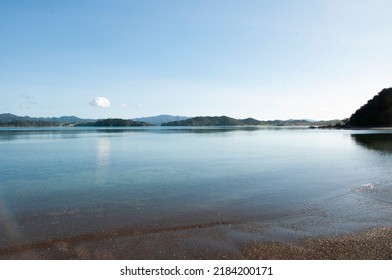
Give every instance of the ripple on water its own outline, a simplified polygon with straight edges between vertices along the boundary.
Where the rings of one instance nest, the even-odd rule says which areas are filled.
[[[366,183],[355,189],[354,192],[359,193],[365,195],[370,198],[383,202],[392,204],[392,183],[378,182],[374,182],[376,183]]]

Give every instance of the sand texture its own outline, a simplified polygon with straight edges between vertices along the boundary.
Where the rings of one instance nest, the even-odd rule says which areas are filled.
[[[308,238],[303,239],[297,244],[278,243],[274,242],[248,244],[243,251],[243,258],[248,259],[290,260],[388,260],[392,259],[392,228],[375,228],[356,234],[326,237]]]
[[[0,259],[258,259],[281,260],[392,260],[392,228],[383,227],[374,228],[355,234],[303,238],[296,242],[289,243],[277,242],[261,242],[249,241],[232,247],[226,239],[220,243],[207,241],[214,235],[218,239],[224,240],[224,234],[215,229],[209,232],[178,229],[166,234],[160,233],[138,235],[127,232],[122,235],[114,232],[92,237],[86,236],[76,238],[54,240],[28,245],[0,249]],[[195,242],[190,239],[199,240]]]

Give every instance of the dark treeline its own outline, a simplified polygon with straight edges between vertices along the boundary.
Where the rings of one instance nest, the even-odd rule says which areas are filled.
[[[124,119],[115,118],[113,119],[110,118],[110,119],[99,120],[94,123],[93,122],[93,126],[98,127],[120,127],[139,126],[149,126],[151,125],[145,122],[140,122]]]
[[[99,120],[95,122],[79,123],[64,123],[48,121],[44,121],[22,120],[4,121],[0,121],[0,127],[48,127],[69,126],[83,126],[88,127],[86,126],[99,127],[118,127],[141,126],[149,126],[150,124],[143,122],[136,122],[131,120],[119,119],[106,119],[104,120]]]
[[[0,114],[0,126],[3,127],[40,127],[67,126],[71,126],[77,123],[84,122],[93,121],[89,119],[81,119],[77,117],[73,116],[51,117],[52,118],[46,117],[40,117],[18,116],[13,114],[8,113]]]
[[[60,123],[48,121],[41,121],[23,120],[15,120],[11,121],[0,121],[0,127],[47,127],[60,126],[65,125]]]
[[[392,88],[385,88],[379,93],[370,100],[353,114],[347,122],[346,127],[379,127],[384,126],[388,127],[392,126]]]
[[[228,126],[243,125],[247,124],[244,121],[232,118],[225,116],[221,116],[219,117],[197,117],[179,121],[168,122],[161,125],[163,126]],[[258,121],[254,120],[258,123],[259,125]]]

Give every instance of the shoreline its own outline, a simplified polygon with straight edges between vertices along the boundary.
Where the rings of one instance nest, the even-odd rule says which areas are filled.
[[[375,227],[355,233],[314,237],[305,237],[293,242],[271,241],[241,241],[233,246],[233,241],[221,239],[213,244],[211,237],[222,236],[222,230],[218,227],[208,229],[188,230],[178,229],[169,233],[165,232],[149,234],[130,234],[122,235],[115,231],[103,236],[90,236],[72,237],[68,239],[49,240],[39,243],[0,249],[0,260],[48,260],[65,259],[82,260],[89,259],[114,260],[119,259],[162,260],[174,259],[193,260],[221,260],[228,259],[255,260],[260,259],[269,260],[392,260],[392,227]]]

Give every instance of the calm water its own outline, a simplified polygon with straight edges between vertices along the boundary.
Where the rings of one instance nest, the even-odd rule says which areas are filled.
[[[233,228],[224,232],[226,241],[238,239],[272,239],[285,240],[298,236],[347,232],[373,226],[392,225],[392,132],[387,130],[361,130],[353,131],[315,130],[296,128],[169,128],[99,129],[53,128],[49,129],[0,129],[0,248],[41,242],[45,240],[114,231],[133,233],[139,233],[146,229],[162,230],[219,227]]]

